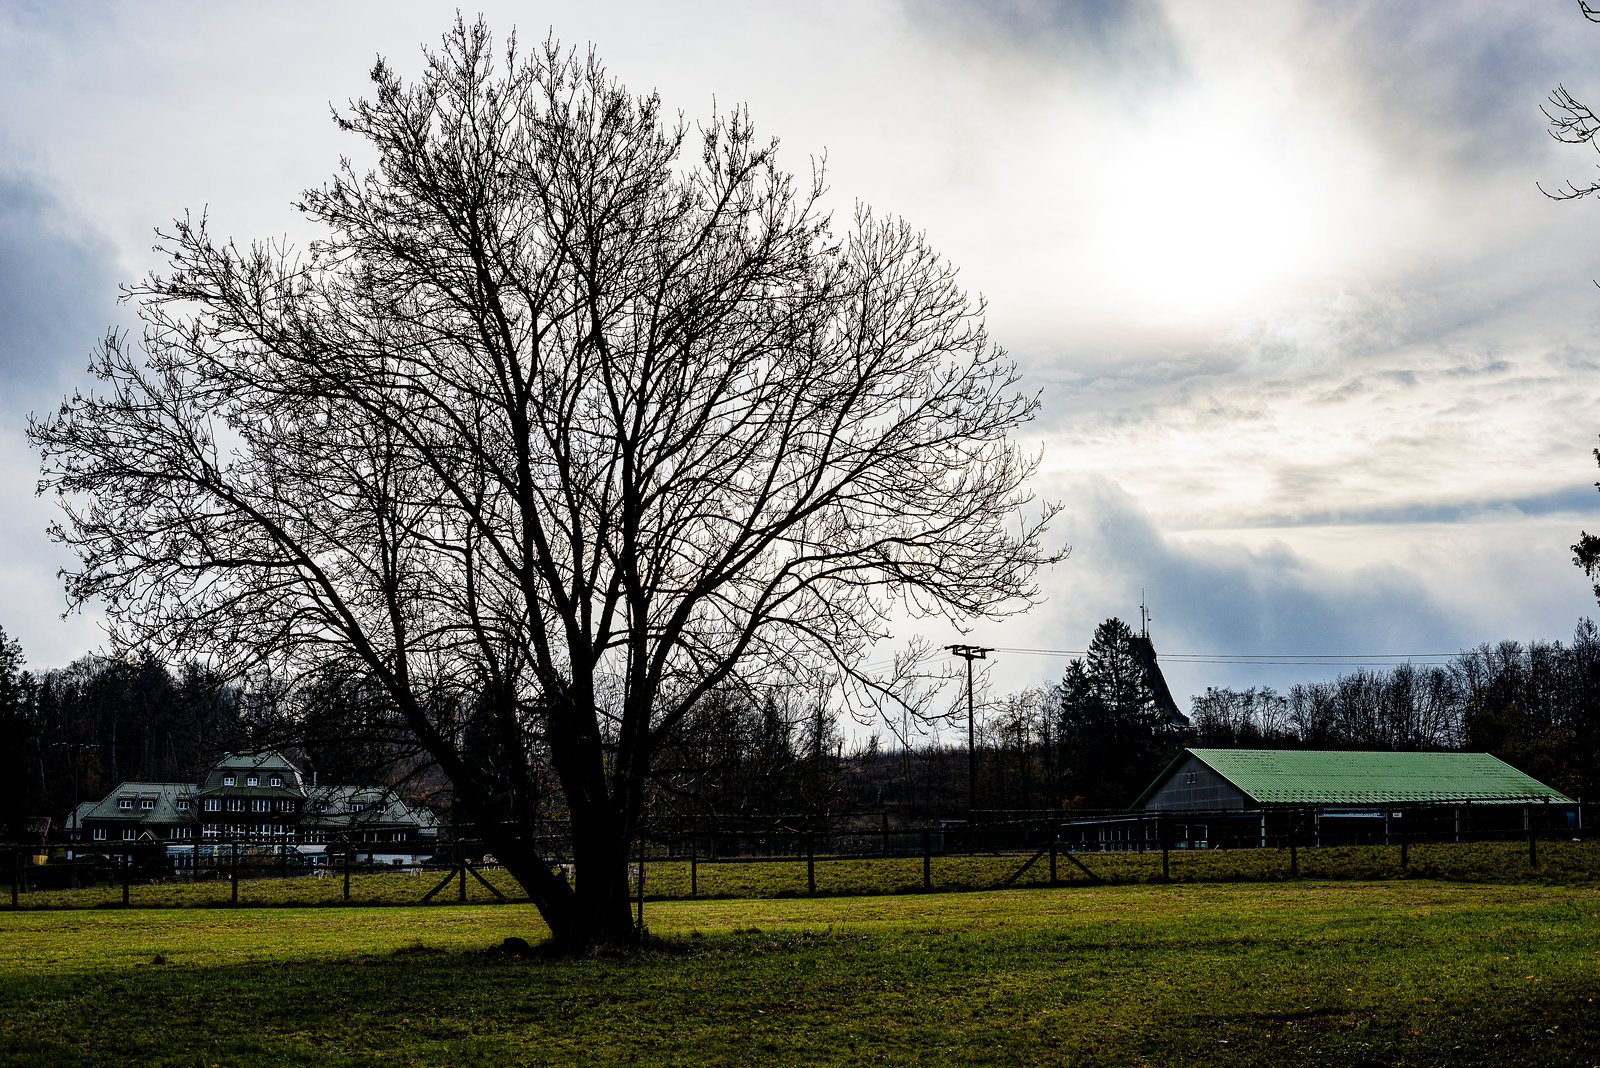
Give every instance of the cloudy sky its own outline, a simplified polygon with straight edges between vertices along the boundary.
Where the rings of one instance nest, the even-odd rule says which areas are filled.
[[[692,118],[743,101],[795,171],[826,152],[836,209],[863,201],[921,227],[989,303],[989,325],[1043,395],[1043,415],[1024,435],[1044,455],[1036,488],[1066,506],[1054,533],[1073,553],[1042,578],[1048,599],[1031,613],[934,640],[975,640],[1007,650],[1081,650],[1101,618],[1137,619],[1142,590],[1175,692],[1326,676],[1330,666],[1183,662],[1179,654],[1290,659],[1448,652],[1501,638],[1564,638],[1594,602],[1568,548],[1583,526],[1600,527],[1593,447],[1600,430],[1600,202],[1551,203],[1534,184],[1589,179],[1600,156],[1551,142],[1538,106],[1558,83],[1600,105],[1600,32],[1566,3],[1148,3],[944,0],[897,3],[523,3],[484,6],[496,31],[596,47],[617,78]],[[36,669],[62,665],[100,643],[93,615],[64,619],[57,570],[69,562],[44,536],[52,506],[32,495],[37,463],[23,441],[24,420],[80,385],[93,341],[131,317],[116,289],[156,266],[151,230],[187,210],[209,210],[214,232],[306,239],[289,202],[359,148],[333,127],[328,108],[363,94],[374,54],[410,74],[451,17],[440,4],[10,3],[0,8],[0,623]],[[1065,666],[1059,655],[1000,652],[992,681],[1001,690],[1045,681]]]

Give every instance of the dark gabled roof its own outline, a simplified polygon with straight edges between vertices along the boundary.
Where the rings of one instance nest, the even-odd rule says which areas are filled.
[[[1258,804],[1358,805],[1397,802],[1534,802],[1571,803],[1571,799],[1487,753],[1410,753],[1231,749],[1187,749],[1133,802],[1136,808],[1154,793],[1188,755],[1200,760]]]
[[[279,775],[284,781],[281,787],[268,787],[263,782],[254,789],[299,795],[303,793],[300,772],[292,763],[276,751],[266,750],[246,753],[225,753],[200,779],[199,790],[207,793],[224,788],[224,776],[230,774],[240,777],[253,774],[261,776]],[[243,788],[242,781],[227,789]]]
[[[416,825],[422,833],[436,833],[439,820],[429,809],[411,804],[391,790],[377,787],[317,786],[309,790],[301,822],[304,827],[334,829],[356,826],[367,827],[382,825]],[[357,811],[351,811],[352,802],[363,806]]]
[[[159,824],[169,824],[193,822],[192,809],[187,813],[179,812],[176,805],[180,799],[188,799],[193,806],[195,788],[187,783],[160,783],[124,782],[98,802],[82,802],[75,810],[73,816],[77,827],[82,827],[85,819],[94,819]],[[118,808],[119,799],[130,799],[133,804],[129,811]],[[142,800],[153,801],[153,809],[145,810],[139,806]]]

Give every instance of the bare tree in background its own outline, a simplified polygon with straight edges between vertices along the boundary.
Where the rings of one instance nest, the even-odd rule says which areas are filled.
[[[284,679],[341,668],[370,679],[454,784],[456,805],[534,900],[557,942],[573,949],[632,939],[625,867],[654,754],[694,704],[724,685],[752,687],[827,665],[867,695],[893,687],[859,666],[894,612],[967,619],[1029,604],[1049,506],[1025,515],[1031,461],[1007,437],[1037,410],[949,267],[907,225],[861,210],[837,237],[819,206],[822,174],[796,183],[740,110],[713,118],[695,134],[551,40],[531,53],[493,49],[486,26],[458,21],[415,84],[376,64],[375,95],[336,117],[376,153],[377,169],[363,175],[349,162],[298,206],[326,234],[306,251],[214,241],[203,220],[182,219],[161,239],[171,267],[131,288],[146,328],[140,347],[110,336],[94,361],[100,387],[29,426],[43,459],[41,490],[59,493],[67,516],[53,533],[77,552],[82,569],[66,576],[69,603],[102,602],[121,639],[177,658],[203,649],[230,672],[268,669]],[[535,851],[534,750],[547,753],[571,818],[575,886]]]

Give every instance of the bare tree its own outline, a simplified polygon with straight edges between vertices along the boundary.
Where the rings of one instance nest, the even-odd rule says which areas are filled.
[[[486,26],[458,21],[414,84],[377,63],[374,95],[335,117],[376,151],[377,169],[359,174],[350,161],[298,206],[326,234],[306,251],[212,240],[204,220],[182,219],[161,240],[171,267],[130,289],[145,325],[141,346],[109,336],[94,360],[101,387],[29,426],[44,463],[40,490],[60,494],[67,518],[53,530],[82,560],[66,579],[70,604],[102,601],[122,640],[288,679],[342,665],[369,678],[454,784],[456,804],[526,889],[559,942],[574,948],[632,938],[625,868],[654,754],[695,703],[726,684],[754,688],[828,664],[866,697],[891,686],[860,667],[895,612],[967,619],[1029,604],[1049,506],[1031,509],[1025,481],[1035,465],[1007,437],[1037,409],[948,266],[907,226],[860,209],[840,237],[821,208],[822,172],[797,184],[739,109],[691,130],[551,40],[531,53],[493,49]],[[572,823],[574,886],[535,850],[535,755],[550,761]]]

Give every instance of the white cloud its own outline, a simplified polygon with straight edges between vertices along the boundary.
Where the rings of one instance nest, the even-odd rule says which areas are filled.
[[[1029,0],[764,6],[706,3],[487,3],[491,25],[596,48],[622,82],[696,118],[743,100],[795,170],[826,150],[837,209],[860,199],[920,226],[990,301],[990,325],[1044,395],[1042,489],[1069,504],[1060,534],[1078,550],[1046,580],[1052,599],[1035,614],[1002,624],[1007,645],[1080,646],[1105,614],[1134,615],[1140,586],[1150,589],[1161,645],[1281,642],[1303,652],[1421,637],[1447,643],[1566,634],[1589,596],[1565,549],[1582,523],[1600,395],[1600,297],[1595,205],[1548,203],[1532,183],[1588,174],[1591,159],[1549,142],[1536,106],[1557,80],[1600,101],[1599,29],[1548,5],[1076,4]],[[332,127],[326,107],[361,94],[375,53],[410,73],[451,14],[426,3],[285,4],[254,9],[155,2],[134,7],[9,6],[0,11],[0,147],[26,181],[0,187],[0,218],[30,222],[6,233],[0,279],[58,279],[25,300],[32,377],[22,385],[16,348],[0,359],[0,476],[8,501],[30,502],[32,463],[19,440],[21,414],[83,365],[88,345],[112,318],[109,287],[155,266],[149,230],[184,210],[210,207],[215,231],[244,237],[305,236],[289,202],[358,146]],[[1,570],[14,597],[2,625],[64,661],[81,632],[54,628],[56,558],[37,532],[48,513],[43,502],[8,507]]]

